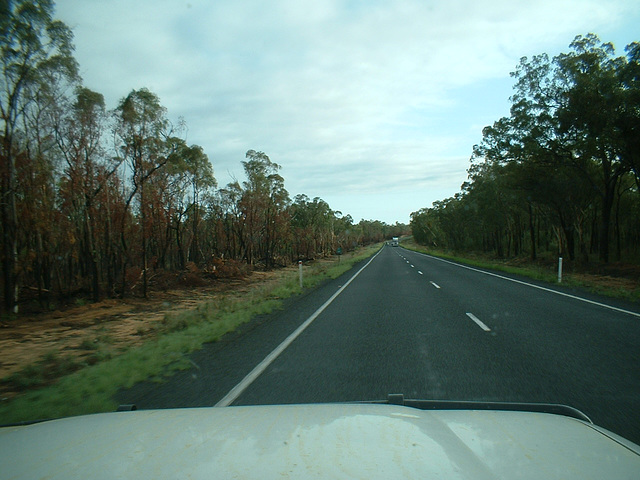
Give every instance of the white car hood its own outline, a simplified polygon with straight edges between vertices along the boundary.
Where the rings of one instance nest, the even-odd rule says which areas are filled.
[[[320,404],[159,410],[109,413],[67,418],[25,426],[0,428],[0,469],[2,478],[93,479],[257,478],[359,478],[474,479],[637,478],[640,474],[640,457],[638,447],[582,421],[558,415],[502,411],[441,410],[427,411],[392,405],[360,404]]]

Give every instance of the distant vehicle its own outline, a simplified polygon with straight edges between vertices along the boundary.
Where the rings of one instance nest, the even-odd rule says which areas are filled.
[[[531,479],[637,478],[640,471],[640,446],[594,425],[579,411],[560,405],[494,404],[408,400],[399,395],[380,403],[243,406],[115,412],[67,418],[26,425],[0,428],[0,462],[3,478],[22,479],[46,478],[65,479],[134,478],[138,479],[175,478],[257,478],[261,479],[284,478],[456,478],[465,479],[508,478]]]
[[[399,238],[397,237],[393,237],[390,243],[391,246],[397,247],[399,244]]]

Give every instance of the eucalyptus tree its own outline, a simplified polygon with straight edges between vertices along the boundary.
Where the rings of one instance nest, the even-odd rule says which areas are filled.
[[[197,145],[192,146],[181,149],[179,156],[184,163],[185,171],[187,173],[191,190],[189,195],[190,207],[189,211],[192,230],[192,242],[189,251],[189,260],[196,263],[202,261],[200,238],[201,221],[205,210],[205,204],[209,202],[211,198],[213,190],[217,185],[212,165],[208,157],[204,152],[201,146]]]
[[[197,264],[202,260],[200,240],[201,223],[206,204],[211,202],[213,197],[213,190],[217,184],[211,163],[200,145],[188,145],[183,141],[179,141],[175,150],[171,155],[167,164],[166,173],[171,178],[170,183],[173,187],[168,192],[166,203],[175,205],[173,230],[175,230],[180,262],[180,268],[184,268],[187,258]],[[191,237],[188,250],[188,257],[185,253],[183,234],[183,222],[185,218],[189,218],[191,225]]]
[[[424,207],[410,214],[410,227],[412,236],[417,243],[431,247],[440,248],[446,246],[445,233],[440,226],[440,221],[436,209],[433,207]]]
[[[110,217],[105,210],[99,212],[96,200],[120,164],[118,159],[108,159],[104,146],[108,118],[103,95],[84,87],[77,87],[73,103],[60,109],[54,127],[56,141],[65,163],[59,189],[62,204],[66,206],[70,217],[81,241],[79,256],[90,276],[93,301],[100,299],[100,283],[98,241],[96,230],[101,228],[97,224],[98,215],[105,220],[103,229],[110,225]],[[106,231],[106,238],[110,239],[110,232]]]
[[[4,296],[4,307],[6,311],[17,312],[19,281],[18,274],[21,268],[18,264],[18,229],[17,206],[19,191],[16,170],[16,159],[26,154],[24,140],[30,134],[23,129],[25,118],[33,104],[37,92],[54,73],[72,81],[77,78],[77,64],[73,56],[72,32],[64,23],[53,18],[54,6],[51,0],[15,0],[0,2],[0,122],[0,134],[2,138],[0,144],[1,169],[0,196],[0,215],[2,222],[2,261]]]
[[[284,178],[278,173],[281,167],[275,163],[263,152],[249,150],[246,154],[246,160],[242,162],[245,173],[246,179],[243,183],[243,191],[241,203],[246,225],[245,235],[247,248],[246,253],[248,263],[255,264],[257,254],[263,259],[267,268],[273,267],[278,245],[283,246],[283,242],[288,232],[287,209],[290,201],[288,193],[284,186]]]
[[[566,244],[566,252],[571,260],[575,257],[576,231],[579,237],[578,241],[583,245],[582,231],[579,227],[584,219],[585,210],[591,203],[590,189],[582,176],[576,174],[572,167],[564,162],[561,152],[540,146],[542,142],[531,133],[545,124],[544,135],[550,136],[555,133],[550,128],[553,118],[536,119],[522,115],[523,104],[519,103],[512,111],[516,112],[512,118],[503,118],[483,130],[483,142],[474,147],[471,166],[468,171],[470,179],[463,187],[471,194],[469,201],[475,206],[478,198],[484,206],[478,210],[478,219],[486,220],[491,216],[495,219],[502,215],[509,232],[509,240],[517,254],[523,249],[519,246],[525,242],[521,231],[528,229],[528,240],[531,258],[535,260],[537,255],[537,243],[535,230],[536,216],[541,212],[552,217],[563,233],[565,239],[559,238],[559,249],[563,251],[562,245]],[[491,190],[494,201],[482,201]],[[536,108],[530,104],[527,111],[531,114]],[[527,216],[526,224],[520,220]]]
[[[640,194],[640,43],[634,42],[626,46],[627,62],[619,69],[622,83],[622,101],[620,107],[618,122],[618,127],[621,134],[621,156],[627,163],[634,176],[636,184],[636,192]]]
[[[129,261],[129,247],[126,236],[126,223],[129,219],[132,202],[137,196],[139,211],[139,225],[141,245],[143,288],[143,295],[146,296],[148,281],[147,228],[148,202],[157,192],[146,192],[146,186],[153,175],[167,164],[172,155],[181,146],[181,140],[173,136],[173,128],[166,115],[166,109],[162,106],[158,97],[147,89],[143,88],[139,90],[134,90],[126,97],[121,100],[114,113],[115,121],[115,133],[118,140],[119,158],[125,163],[130,174],[130,185],[123,212],[120,232],[121,236],[122,256],[122,295],[126,291],[126,268]]]
[[[358,242],[356,229],[351,215],[349,214],[344,215],[339,211],[334,211],[334,217],[333,228],[336,239],[337,247],[351,250],[356,247]]]
[[[216,197],[216,202],[223,227],[222,229],[225,237],[224,248],[221,253],[236,259],[247,258],[247,250],[245,230],[246,230],[246,209],[241,202],[243,195],[243,191],[241,186],[237,180],[230,183],[224,188],[218,190]]]
[[[592,184],[593,188],[599,195],[601,203],[599,252],[601,261],[608,261],[611,220],[617,186],[622,177],[629,169],[629,161],[622,158],[620,123],[620,113],[625,104],[626,97],[620,76],[624,70],[626,61],[623,57],[614,57],[615,52],[612,43],[601,43],[597,36],[590,34],[584,37],[578,35],[571,45],[573,51],[567,54],[561,54],[556,59],[559,73],[567,86],[562,90],[562,103],[557,113],[561,133],[565,136],[570,147],[567,157],[571,165]]]
[[[636,77],[637,48],[632,45],[628,47],[629,59],[614,56],[613,45],[601,42],[596,35],[577,36],[570,46],[572,51],[557,56],[551,60],[544,54],[529,59],[523,58],[513,75],[516,80],[510,117],[502,119],[484,130],[482,144],[475,148],[473,159],[501,165],[512,163],[522,166],[523,180],[534,171],[542,183],[537,184],[538,200],[552,205],[557,212],[566,235],[571,239],[574,223],[581,217],[582,205],[593,203],[583,197],[585,192],[596,196],[599,207],[599,256],[602,261],[609,261],[611,215],[618,183],[634,163],[636,156],[637,108],[630,104],[634,99],[634,89],[637,85]],[[567,217],[568,203],[573,203],[573,212]]]
[[[294,241],[296,244],[296,252],[299,257],[301,255],[307,258],[311,258],[316,254],[327,255],[331,251],[335,234],[334,232],[335,214],[331,209],[327,202],[316,196],[312,201],[306,194],[300,194],[295,197],[293,202],[290,207],[291,226],[294,233]]]

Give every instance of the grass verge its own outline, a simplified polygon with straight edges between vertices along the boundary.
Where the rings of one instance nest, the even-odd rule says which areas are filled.
[[[527,263],[515,266],[499,261],[482,258],[474,258],[470,256],[462,257],[438,250],[431,249],[417,244],[411,238],[402,242],[402,246],[410,250],[428,254],[434,256],[470,266],[517,275],[553,284],[558,284],[557,270],[553,267],[544,266]],[[616,281],[606,276],[590,275],[569,273],[565,272],[562,278],[562,285],[586,290],[593,293],[634,302],[640,302],[640,287],[633,288],[617,285]]]
[[[55,384],[29,391],[11,400],[0,403],[0,424],[4,424],[116,410],[117,406],[113,398],[119,389],[128,388],[141,381],[150,380],[162,381],[176,371],[189,368],[191,364],[188,354],[201,348],[204,343],[215,341],[257,315],[269,313],[282,306],[282,300],[301,293],[298,272],[294,271],[282,277],[280,281],[273,285],[258,287],[241,296],[232,294],[200,304],[197,308],[167,315],[159,328],[157,337],[140,346],[60,378]],[[342,256],[339,261],[314,263],[303,267],[303,289],[310,289],[328,279],[336,278],[351,268],[356,263],[371,256],[379,249],[380,244],[362,248],[354,253]]]

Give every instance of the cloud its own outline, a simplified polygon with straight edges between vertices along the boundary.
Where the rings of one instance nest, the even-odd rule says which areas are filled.
[[[576,34],[615,26],[635,12],[631,1],[603,2],[592,0],[495,1],[451,0],[446,2],[417,0],[383,1],[332,0],[304,2],[298,0],[264,1],[150,0],[58,0],[58,16],[74,28],[81,71],[88,87],[103,93],[112,107],[133,88],[147,87],[158,95],[172,118],[184,117],[189,127],[188,141],[202,145],[211,159],[221,185],[230,180],[226,172],[241,176],[240,162],[248,149],[263,150],[284,167],[286,185],[293,192],[319,196],[352,191],[355,206],[357,196],[409,188],[439,190],[445,181],[456,193],[474,143],[481,139],[479,127],[505,114],[505,100],[510,94],[508,75],[521,56],[565,48]],[[331,206],[349,212],[349,205]]]

